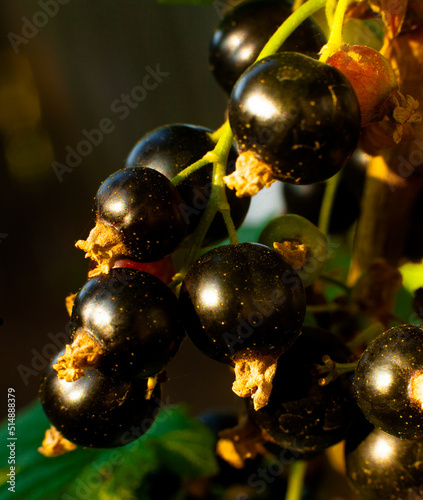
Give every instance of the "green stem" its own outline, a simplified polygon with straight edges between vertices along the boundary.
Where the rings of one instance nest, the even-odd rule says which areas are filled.
[[[326,19],[328,26],[332,26],[334,21],[334,14],[336,6],[337,0],[327,0],[327,2],[325,8],[325,13]]]
[[[190,241],[191,245],[183,267],[174,285],[180,282],[180,278],[184,276],[192,261],[196,258],[207,231],[217,211],[221,212],[226,224],[231,243],[237,243],[238,239],[234,225],[230,215],[223,178],[226,173],[226,163],[229,152],[234,139],[228,120],[210,136],[217,142],[216,147],[199,160],[185,169],[172,179],[175,186],[196,170],[213,161],[213,177],[211,193],[205,212]],[[309,17],[324,6],[327,0],[309,0],[290,15],[270,39],[261,52],[257,60],[277,52],[279,48],[290,34]]]
[[[216,158],[213,151],[209,151],[200,159],[183,170],[172,179],[172,183],[176,186],[190,175],[195,171],[204,166],[216,160]]]
[[[294,0],[294,2],[292,8],[293,11],[297,10],[304,2],[303,0]]]
[[[216,143],[217,143],[225,129],[226,124],[226,120],[221,126],[212,133],[210,135],[211,139]]]
[[[342,35],[343,29],[344,20],[346,11],[348,4],[353,0],[339,0],[332,20],[331,27],[331,31],[329,37],[328,42],[321,52],[320,61],[325,63],[329,57],[340,49],[344,43]]]
[[[288,17],[273,35],[263,48],[258,57],[257,61],[261,59],[277,52],[281,46],[294,30],[303,23],[306,19],[325,6],[327,0],[309,0],[303,4]]]
[[[349,348],[353,351],[358,348],[362,344],[367,345],[371,343],[374,339],[384,332],[386,329],[382,323],[376,323],[371,325],[359,334],[347,344]]]
[[[348,311],[352,308],[351,307],[350,305],[346,305],[334,303],[327,303],[329,304],[308,305],[307,307],[307,311],[314,314],[319,313],[335,312],[342,311]]]
[[[325,386],[337,379],[340,375],[353,372],[356,370],[357,365],[358,361],[356,361],[345,363],[339,363],[334,361],[328,356],[324,356],[322,360],[324,363],[324,365],[315,365],[315,370],[312,374],[319,375],[324,375],[318,380],[319,386]]]
[[[287,489],[285,497],[285,500],[300,500],[302,496],[305,475],[307,466],[307,462],[303,460],[297,460],[291,464],[288,479]]]
[[[320,279],[327,282],[339,287],[340,288],[344,290],[347,294],[348,296],[351,292],[351,288],[341,281],[328,275],[322,274],[321,276],[320,274]]]
[[[329,233],[329,227],[331,214],[337,188],[340,178],[340,173],[339,173],[327,180],[319,217],[318,227],[322,233],[327,237]]]
[[[230,207],[226,195],[226,188],[223,178],[226,173],[226,167],[228,155],[233,142],[233,135],[228,121],[226,121],[224,125],[219,129],[220,133],[219,139],[214,151],[216,155],[219,159],[214,167],[213,174],[213,183],[212,192],[214,186],[218,200],[218,209],[221,213],[225,222],[231,244],[235,244],[239,242],[235,226],[230,215]]]
[[[223,178],[226,173],[226,168],[227,160],[231,146],[233,142],[233,135],[228,120],[221,128],[220,137],[214,149],[211,153],[214,157],[213,166],[211,194],[204,213],[199,224],[191,236],[189,244],[189,250],[185,258],[182,268],[178,274],[175,286],[182,280],[192,263],[197,258],[208,229],[217,212],[221,211],[227,226],[227,228],[231,243],[237,243],[238,240],[235,228],[229,212],[229,205],[226,198],[225,184]]]

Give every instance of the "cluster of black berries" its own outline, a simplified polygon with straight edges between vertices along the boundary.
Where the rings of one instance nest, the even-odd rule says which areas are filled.
[[[419,327],[403,326],[384,333],[363,352],[356,368],[342,374],[338,367],[358,361],[343,339],[330,332],[331,324],[325,314],[315,315],[313,326],[305,325],[307,304],[316,303],[316,291],[311,288],[322,272],[327,258],[327,239],[310,220],[292,213],[272,220],[263,230],[257,242],[221,244],[228,234],[226,220],[218,209],[200,239],[199,250],[186,268],[175,269],[172,254],[177,250],[190,256],[190,248],[210,203],[216,203],[212,196],[219,134],[199,126],[176,124],[157,128],[140,139],[126,159],[125,166],[104,180],[95,196],[96,223],[87,240],[76,242],[91,261],[89,277],[71,303],[71,342],[50,365],[41,383],[40,396],[45,412],[61,436],[73,444],[91,447],[112,447],[127,444],[146,432],[160,407],[160,388],[166,366],[176,354],[185,334],[207,356],[234,368],[233,392],[245,399],[249,425],[256,429],[256,444],[283,447],[305,460],[346,439],[347,474],[358,491],[366,498],[400,498],[416,493],[423,478],[421,440],[423,436],[423,332]],[[211,42],[210,61],[216,78],[229,95],[228,118],[235,142],[225,156],[226,205],[235,230],[243,224],[253,194],[273,181],[282,181],[288,187],[319,184],[344,169],[357,149],[361,126],[361,113],[356,93],[342,72],[316,58],[325,40],[313,21],[307,21],[290,36],[279,52],[254,62],[265,42],[292,10],[283,0],[248,1],[230,11],[219,25]],[[236,448],[242,437],[234,431],[230,446]],[[221,454],[226,457],[225,442],[220,445]],[[395,493],[387,492],[387,485],[394,485]],[[203,164],[186,172],[199,161]]]
[[[126,161],[127,166],[110,175],[100,186],[95,198],[96,223],[87,240],[78,241],[77,246],[85,251],[90,261],[89,279],[71,301],[71,342],[52,362],[43,379],[40,390],[40,397],[46,413],[54,427],[66,440],[82,446],[103,447],[120,446],[138,438],[149,428],[160,406],[160,375],[176,353],[185,335],[185,328],[177,296],[169,286],[175,271],[170,254],[185,244],[187,237],[196,228],[207,205],[210,194],[212,164],[207,165],[176,187],[172,184],[171,179],[214,147],[209,129],[176,123],[153,131],[136,144]],[[237,227],[244,221],[251,200],[237,198],[227,190]],[[213,244],[225,238],[225,224],[218,214],[208,230],[204,244]],[[234,169],[235,148],[228,157],[228,174]]]

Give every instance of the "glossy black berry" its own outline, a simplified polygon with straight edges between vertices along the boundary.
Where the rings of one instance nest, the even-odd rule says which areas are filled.
[[[347,436],[345,444],[345,458],[347,479],[354,490],[364,500],[396,500],[421,499],[423,494],[423,441],[400,439],[375,428],[370,424],[366,425],[359,421],[354,426]]]
[[[349,230],[358,219],[361,209],[361,201],[364,190],[366,168],[369,157],[357,149],[351,158],[342,170],[338,185],[336,191],[329,223],[329,234],[342,234]],[[281,187],[286,212],[300,215],[306,218],[311,222],[316,225],[318,224],[321,207],[326,187],[324,183],[317,183],[309,185],[298,185],[283,183]]]
[[[181,212],[184,203],[178,191],[166,177],[159,172],[149,168],[123,168],[109,176],[100,186],[95,197],[95,210],[97,221],[110,226],[119,233],[130,257],[146,262],[158,260],[171,253],[177,248],[187,233],[187,225]]]
[[[357,409],[352,392],[349,374],[342,375],[326,385],[319,385],[319,375],[315,373],[315,364],[322,364],[322,357],[328,354],[333,361],[342,363],[350,361],[353,356],[349,349],[332,333],[315,327],[304,326],[301,334],[288,351],[279,358],[276,372],[273,382],[273,387],[268,404],[260,410],[255,410],[249,401],[249,415],[279,446],[308,454],[318,453],[344,439]]]
[[[358,404],[366,418],[375,426],[396,437],[407,439],[417,439],[423,437],[423,328],[413,325],[402,325],[390,329],[376,338],[365,350],[359,360],[354,377],[354,388]]]
[[[191,340],[204,354],[218,361],[231,364],[233,358],[241,352],[283,350],[289,347],[299,334],[305,315],[305,296],[303,286],[297,273],[277,252],[262,245],[250,243],[241,243],[234,245],[227,245],[215,248],[202,255],[192,266],[185,277],[180,295],[180,302],[186,330]]]
[[[360,110],[357,98],[350,84],[344,75],[334,67],[304,55],[293,52],[282,52],[262,59],[245,71],[234,87],[229,102],[229,116],[230,124],[240,151],[251,153],[260,161],[270,166],[272,174],[275,179],[294,184],[309,184],[326,180],[341,170],[353,153],[357,145],[360,133]]]
[[[216,145],[211,136],[212,131],[203,127],[185,124],[172,124],[155,129],[141,138],[130,152],[125,162],[125,166],[132,167],[140,166],[149,168],[159,171],[170,180],[183,170],[200,159]],[[212,173],[213,165],[209,163],[193,173],[187,178],[178,184],[177,188],[184,202],[181,208],[182,215],[188,226],[188,233],[193,232],[205,211],[211,193]],[[226,188],[226,194],[231,211],[231,215],[236,228],[240,227],[248,211],[250,204],[250,197],[238,198],[232,190]],[[222,215],[217,213],[205,237],[204,246],[209,246],[227,238],[227,231]],[[229,153],[227,164],[227,174],[233,172],[238,155],[236,150],[233,146]]]
[[[153,376],[160,372],[176,353],[185,334],[180,317],[178,301],[175,295],[161,280],[150,274],[139,270],[123,268],[114,268],[108,274],[89,279],[75,297],[71,318],[71,332],[74,338],[83,331],[99,343],[100,354],[98,368],[107,373],[111,373],[121,377],[146,377]]]
[[[286,0],[251,0],[236,6],[226,14],[214,31],[209,50],[209,61],[211,70],[218,82],[226,92],[230,93],[235,83],[241,75],[257,58],[261,50],[280,25],[292,14],[292,7]],[[286,40],[278,51],[294,51],[302,53],[312,53],[317,54],[326,42],[324,37],[317,25],[310,19],[306,19]]]
[[[84,376],[73,382],[67,382],[63,379],[59,379],[53,366],[58,359],[54,359],[49,366],[42,379],[39,392],[39,397],[44,410],[49,420],[65,438],[73,443],[84,447],[105,448],[111,448],[125,445],[135,440],[147,431],[153,422],[160,406],[161,385],[157,385],[151,398],[146,400],[147,383],[146,379],[126,380],[112,378],[93,368],[87,370]]]

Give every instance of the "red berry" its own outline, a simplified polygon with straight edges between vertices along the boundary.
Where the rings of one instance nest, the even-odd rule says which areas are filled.
[[[388,60],[378,51],[368,46],[354,45],[350,46],[346,45],[344,49],[340,50],[332,55],[327,59],[327,63],[339,69],[348,79],[355,91],[360,105],[362,121],[362,126],[365,126],[372,122],[381,120],[383,116],[382,104],[392,91],[398,88],[395,74]]]
[[[174,264],[172,258],[169,256],[167,256],[162,259],[152,262],[141,262],[135,261],[128,259],[120,259],[115,262],[113,268],[124,268],[137,269],[146,272],[155,276],[165,283],[165,284],[169,284],[176,272]]]

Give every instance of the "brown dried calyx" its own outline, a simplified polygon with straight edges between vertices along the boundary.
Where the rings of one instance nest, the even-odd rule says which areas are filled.
[[[72,310],[75,298],[77,294],[75,293],[70,293],[65,299],[65,306],[69,316],[71,316],[72,312]]]
[[[128,251],[122,240],[119,232],[112,227],[101,222],[97,221],[86,240],[77,240],[75,246],[85,252],[85,258],[88,258],[96,262],[97,266],[89,271],[88,277],[94,277],[103,274],[107,274],[113,266],[117,260],[123,256],[128,255]]]
[[[280,352],[262,353],[251,351],[233,359],[235,366],[235,380],[232,386],[232,390],[237,396],[245,398],[252,397],[255,411],[267,405],[272,389],[272,384],[275,373]]]
[[[276,180],[270,166],[258,158],[251,151],[247,151],[240,154],[237,159],[235,171],[223,178],[225,183],[228,188],[236,190],[236,197],[253,196],[264,187],[268,187]]]
[[[275,250],[283,256],[291,265],[294,269],[299,270],[303,268],[307,262],[308,256],[308,250],[306,244],[298,240],[287,240],[289,239],[278,242],[274,242],[273,246]]]
[[[38,448],[38,452],[47,457],[56,457],[64,454],[68,452],[72,451],[78,447],[75,444],[69,441],[52,425],[45,433],[44,439],[43,439],[41,447]]]
[[[409,142],[415,139],[415,132],[414,125],[422,121],[422,115],[418,110],[419,102],[410,95],[404,95],[397,89],[390,93],[380,108],[380,115],[382,118],[378,121],[372,122],[363,128],[360,140],[360,146],[363,151],[370,155],[375,156],[383,154],[388,149],[394,147],[402,142]]]
[[[92,368],[97,366],[102,353],[99,343],[92,338],[88,333],[83,330],[81,330],[76,333],[73,343],[66,345],[64,354],[58,358],[57,363],[52,367],[57,371],[59,379],[63,379],[67,382],[72,382],[84,376],[84,369],[88,368]]]
[[[422,119],[422,115],[418,110],[419,106],[419,102],[410,95],[403,95],[398,88],[391,92],[382,105],[380,112],[381,116],[385,116],[386,119],[379,122],[382,127],[386,127],[392,133],[392,137],[396,145],[401,141],[404,134],[404,127],[408,124],[419,123]]]

